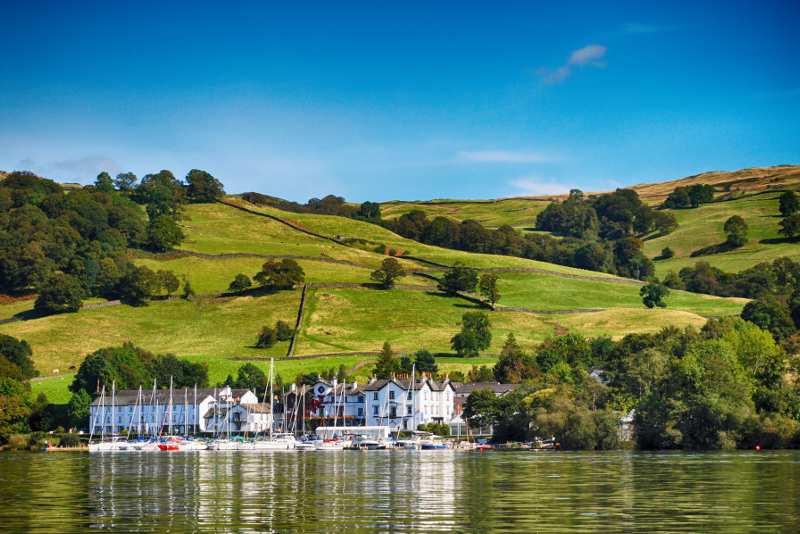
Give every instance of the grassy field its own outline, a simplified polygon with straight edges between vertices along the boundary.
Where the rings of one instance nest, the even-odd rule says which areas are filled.
[[[450,201],[446,203],[428,202],[388,202],[381,204],[382,218],[387,219],[396,218],[413,210],[422,210],[431,220],[437,216],[443,216],[459,222],[470,219],[490,227],[497,227],[508,224],[513,226],[535,221],[536,217],[550,202],[545,201],[516,199],[472,202],[468,201]]]
[[[690,312],[667,309],[616,308],[589,314],[579,314],[558,316],[556,320],[561,325],[571,330],[580,332],[587,336],[593,337],[610,334],[613,339],[621,339],[623,333],[654,333],[669,325],[677,326],[681,328],[688,326],[700,328],[705,323],[706,319]]]
[[[412,240],[403,238],[381,227],[372,224],[346,218],[320,215],[287,213],[273,208],[247,205],[249,209],[292,220],[321,235],[333,237],[343,235],[347,238],[356,238],[366,240],[376,245],[383,244],[406,252],[410,255],[449,265],[459,261],[468,266],[479,268],[533,268],[573,274],[596,276],[609,276],[604,274],[514,257],[472,253],[441,248],[422,244]],[[354,251],[352,258],[364,257],[354,252],[358,252],[370,256],[374,265],[382,259],[380,255],[359,251]],[[257,217],[240,211],[222,206],[234,213],[225,214],[227,218],[235,218],[238,213],[248,217]],[[348,259],[341,247],[329,255],[337,259]],[[411,267],[418,270],[425,268],[414,262]],[[262,237],[253,235],[251,246]],[[194,245],[189,245],[184,248],[195,251]]]
[[[662,278],[670,270],[677,272],[683,267],[692,266],[699,261],[704,261],[727,272],[738,272],[765,261],[771,261],[781,256],[786,256],[800,262],[800,247],[795,243],[790,243],[778,233],[778,223],[781,219],[778,207],[778,193],[766,193],[735,200],[704,205],[695,209],[672,210],[681,227],[670,235],[645,240],[645,252],[651,259],[660,256],[662,248],[669,247],[676,253],[673,259],[655,261],[657,275]],[[723,243],[726,237],[723,228],[726,220],[734,214],[741,216],[749,226],[749,241],[745,246],[732,251],[694,257],[690,254],[704,248]]]
[[[159,259],[137,259],[133,262],[138,265],[145,265],[154,270],[163,269],[171,269],[178,275],[187,275],[197,294],[214,294],[227,291],[229,284],[238,273],[243,273],[252,279],[266,260],[258,258],[240,258],[208,259],[188,256],[169,260]],[[370,277],[371,271],[345,265],[305,260],[297,260],[305,272],[305,283],[353,282],[357,283],[374,282]],[[419,277],[409,278],[401,280],[401,283],[412,283],[422,285],[431,285],[434,283]]]
[[[639,309],[643,307],[639,286],[573,279],[541,274],[501,273],[498,285],[502,297],[499,305],[541,310],[556,310],[596,308],[613,308],[626,307]],[[710,316],[736,314],[740,313],[747,299],[721,298],[680,291],[672,291],[667,300],[669,309],[684,311],[699,315]]]

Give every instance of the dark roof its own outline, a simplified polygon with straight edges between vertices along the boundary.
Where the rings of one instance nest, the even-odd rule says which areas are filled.
[[[455,382],[451,384],[457,394],[468,394],[474,391],[486,389],[490,389],[497,394],[504,394],[515,389],[518,384],[503,384],[495,382],[456,383]]]
[[[170,398],[170,391],[165,389],[158,389],[154,395],[152,390],[142,390],[143,404],[148,405],[152,403],[154,396],[159,405],[164,405],[168,403]],[[121,390],[117,392],[114,398],[114,404],[117,406],[135,405],[140,391],[138,390]],[[188,389],[174,389],[172,393],[173,405],[183,404],[185,397],[189,403],[194,404],[195,395],[194,388]],[[197,388],[197,395],[198,402],[214,396],[215,390],[218,396],[224,388]],[[235,399],[242,397],[252,390],[246,389],[232,389],[231,397]],[[105,405],[110,407],[112,403],[110,392],[106,392]],[[92,402],[92,406],[99,406],[101,398],[100,396]]]
[[[242,404],[241,406],[245,407],[249,413],[270,413],[271,408],[269,403],[260,403],[256,404]]]
[[[594,366],[590,368],[589,367],[588,374],[593,374],[591,373],[595,372],[599,375],[603,374],[605,372],[606,368],[605,366]]]

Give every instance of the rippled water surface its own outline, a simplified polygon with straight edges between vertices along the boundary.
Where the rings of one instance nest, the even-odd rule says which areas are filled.
[[[340,452],[316,453],[133,453],[111,454],[65,453],[0,453],[0,532],[85,532],[90,529],[157,532],[598,532],[733,532],[800,531],[800,451],[675,452],[532,453],[406,451]]]

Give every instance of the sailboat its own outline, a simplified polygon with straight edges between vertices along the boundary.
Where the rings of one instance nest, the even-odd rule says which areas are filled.
[[[111,431],[113,432],[107,441],[104,434],[105,426],[105,385],[101,393],[101,407],[97,414],[102,412],[101,419],[101,438],[99,442],[91,442],[92,435],[90,435],[90,441],[88,445],[89,452],[119,452],[133,450],[133,448],[126,438],[114,434],[115,400],[115,385],[116,381],[113,381],[112,386]],[[94,429],[94,424],[92,427],[92,434]]]
[[[254,440],[250,445],[250,450],[263,451],[276,451],[295,450],[297,442],[294,434],[282,432],[278,433],[273,436],[274,418],[273,374],[274,370],[273,359],[270,360],[269,387],[270,402],[269,429],[269,437],[265,440]],[[266,395],[266,387],[265,389],[265,397]]]

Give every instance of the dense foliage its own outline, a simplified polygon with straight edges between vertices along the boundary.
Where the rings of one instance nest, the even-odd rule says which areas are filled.
[[[790,355],[764,329],[738,318],[711,319],[701,330],[667,327],[655,334],[630,334],[617,343],[607,337],[588,340],[575,333],[545,341],[530,355],[525,354],[510,335],[494,373],[497,379],[522,383],[515,391],[498,398],[489,390],[472,392],[464,411],[474,426],[495,426],[495,441],[555,438],[565,448],[586,449],[616,448],[627,431],[640,448],[685,448],[784,447],[800,447],[800,383],[798,379],[800,356]],[[587,374],[587,368],[600,365],[606,380],[599,380]],[[622,428],[622,419],[628,418],[629,426]]]

